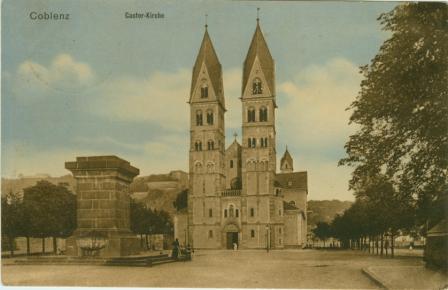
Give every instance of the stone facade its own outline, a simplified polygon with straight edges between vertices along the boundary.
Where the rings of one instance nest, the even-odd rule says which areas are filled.
[[[107,241],[106,247],[100,251],[100,256],[122,256],[136,253],[140,250],[138,238],[130,232],[130,207],[129,186],[135,176],[139,175],[139,169],[132,166],[126,161],[115,156],[93,156],[91,157],[77,157],[76,162],[65,162],[65,168],[71,171],[76,181],[77,205],[77,228],[72,237],[67,240],[67,254],[77,256],[83,255],[79,245],[79,239],[94,232],[106,237]]]
[[[276,173],[276,140],[275,117],[276,103],[274,62],[258,22],[244,63],[241,100],[243,116],[241,146],[236,139],[225,151],[224,137],[225,127],[224,121],[225,103],[221,66],[206,27],[204,37],[193,70],[190,100],[190,135],[189,170],[190,178],[187,214],[179,213],[175,220],[175,236],[196,248],[212,249],[232,248],[235,243],[241,248],[269,248],[300,247],[305,245],[306,237],[306,216],[307,176],[306,172],[293,172],[293,160],[287,150],[281,164],[282,173]]]

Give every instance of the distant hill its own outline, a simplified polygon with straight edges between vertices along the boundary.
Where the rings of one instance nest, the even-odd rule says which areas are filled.
[[[353,202],[348,201],[332,200],[309,200],[307,204],[308,206],[308,226],[313,227],[319,222],[325,222],[330,223],[336,215],[342,213],[351,206]]]
[[[173,205],[178,193],[188,188],[188,173],[179,170],[173,171],[167,174],[155,174],[147,176],[136,177],[130,186],[131,195],[136,201],[144,203],[150,208],[160,210],[164,210],[173,215],[176,211]],[[351,206],[352,202],[348,201],[330,200],[310,200],[308,203],[308,224],[312,228],[318,221],[331,222],[335,215],[342,212]],[[46,175],[39,175],[37,176],[20,177],[16,179],[10,179],[2,178],[1,191],[2,195],[11,192],[22,192],[24,188],[35,185],[37,181],[46,180],[54,184],[64,184],[74,193],[75,181],[71,175],[67,175],[59,177],[53,177]]]
[[[146,176],[136,177],[130,186],[131,195],[136,201],[145,203],[149,208],[160,210],[164,210],[172,214],[176,213],[172,202],[176,199],[178,193],[188,187],[188,173],[178,170],[165,174],[157,174]],[[2,178],[1,191],[2,195],[12,192],[16,192],[23,193],[23,189],[34,185],[41,180],[45,180],[57,185],[62,184],[66,185],[71,191],[75,193],[75,180],[72,175],[67,175],[59,177],[52,177],[48,175],[41,174],[37,176],[24,176],[14,179]]]

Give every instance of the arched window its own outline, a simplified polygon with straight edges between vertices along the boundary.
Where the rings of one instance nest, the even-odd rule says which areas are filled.
[[[197,126],[201,126],[203,125],[203,121],[202,112],[203,111],[199,110],[197,111],[196,112],[196,124]]]
[[[266,107],[261,107],[259,110],[259,120],[260,122],[264,122],[268,121],[268,112]]]
[[[207,98],[208,96],[208,86],[206,81],[204,81],[201,86],[201,98]]]
[[[239,215],[239,209],[236,209],[235,211],[235,215],[238,219]]]
[[[195,143],[195,147],[196,151],[202,151],[202,142],[201,141],[198,141]]]
[[[229,216],[232,217],[234,216],[234,209],[233,205],[230,205],[229,210]]]
[[[262,83],[260,79],[259,78],[255,78],[253,82],[253,93],[254,95],[261,94],[262,94]]]
[[[261,145],[259,146],[263,147],[267,147],[268,146],[267,142],[267,138],[260,138],[260,143]]]
[[[195,150],[198,151],[202,151],[202,142],[200,141],[196,141],[195,144]]]
[[[226,208],[224,211],[224,217],[227,218],[228,214],[228,212]]]
[[[214,121],[213,111],[209,110],[207,112],[207,124],[209,125],[213,125]]]
[[[253,209],[255,208],[250,208],[250,216],[253,217],[254,217],[255,210]]]
[[[256,138],[252,138],[251,141],[252,145],[251,143],[251,148],[255,148],[256,146]]]
[[[251,238],[254,238],[255,236],[255,230],[252,229],[251,232]]]
[[[247,122],[255,122],[255,109],[253,108],[249,108],[247,112]]]
[[[214,150],[214,141],[210,140],[207,142],[207,149],[210,150]]]
[[[213,213],[212,209],[209,209],[209,217],[213,217]]]
[[[230,160],[230,168],[233,168],[233,160]]]
[[[209,230],[208,236],[209,238],[213,238],[213,231],[211,230]]]

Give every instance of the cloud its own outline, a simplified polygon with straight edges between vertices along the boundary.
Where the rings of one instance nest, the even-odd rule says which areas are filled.
[[[309,199],[322,199],[334,195],[334,198],[347,199],[353,199],[352,195],[348,190],[348,185],[351,169],[346,167],[338,167],[337,162],[343,155],[343,147],[349,136],[355,128],[347,124],[351,113],[345,110],[355,98],[358,92],[361,79],[358,67],[347,59],[339,58],[334,58],[321,65],[313,65],[306,67],[290,80],[282,83],[278,86],[279,94],[282,99],[277,115],[278,143],[287,145],[295,160],[295,169],[309,171],[309,188],[310,192]]]
[[[284,82],[279,85],[279,92],[285,99],[283,106],[280,107],[278,117],[278,124],[283,135],[296,136],[303,138],[300,142],[304,142],[318,147],[340,145],[340,141],[345,141],[347,136],[354,130],[348,126],[348,121],[351,113],[345,110],[355,98],[359,89],[361,78],[356,65],[346,59],[340,58],[334,58],[322,65],[312,65],[305,68],[295,76],[292,80]]]
[[[31,60],[27,60],[20,64],[17,70],[12,89],[14,93],[23,102],[45,98],[55,93],[62,93],[77,94],[83,91],[90,86],[94,80],[94,73],[88,64],[76,61],[70,54],[58,54],[52,61],[49,66],[45,66]]]
[[[154,72],[146,78],[128,77],[113,79],[106,81],[93,93],[96,97],[92,101],[92,112],[106,118],[130,121],[144,122],[149,121],[158,124],[161,128],[179,131],[183,131],[188,129],[188,104],[187,106],[189,88],[191,77],[189,72],[185,69],[181,69],[172,73],[162,72]]]

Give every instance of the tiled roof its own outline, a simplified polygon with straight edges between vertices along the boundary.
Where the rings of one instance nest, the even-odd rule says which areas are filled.
[[[303,172],[283,173],[277,173],[276,176],[276,183],[279,187],[286,188],[292,188],[308,190],[307,185],[307,173],[308,172],[304,171]]]
[[[243,75],[242,94],[244,93],[253,64],[257,55],[260,62],[262,70],[267,81],[268,86],[272,94],[275,94],[274,81],[274,69],[275,71],[274,61],[271,55],[268,47],[260,27],[259,23],[257,21],[257,26],[250,45],[246,58],[244,62],[243,71]]]
[[[223,107],[225,107],[224,100],[224,95],[222,77],[222,70],[221,65],[218,58],[207,30],[206,28],[204,35],[201,45],[193,70],[191,87],[190,98],[190,102],[192,97],[194,89],[200,74],[202,63],[205,63],[205,65],[209,74],[215,94]]]

